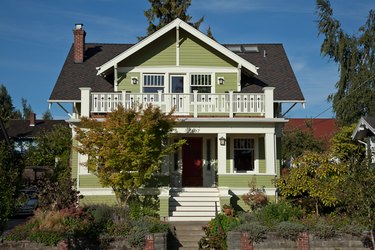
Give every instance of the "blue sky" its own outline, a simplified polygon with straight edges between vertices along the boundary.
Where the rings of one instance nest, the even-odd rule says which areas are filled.
[[[146,35],[147,21],[142,12],[150,7],[147,0],[66,0],[62,1],[40,0],[1,0],[0,17],[0,83],[5,85],[12,97],[15,106],[20,109],[22,97],[26,98],[39,117],[48,107],[47,101],[73,41],[73,29],[75,23],[83,23],[87,34],[85,41],[103,43],[137,43],[137,37]],[[315,117],[331,106],[326,100],[328,95],[335,91],[334,85],[338,78],[337,64],[320,55],[320,48],[322,37],[318,37],[315,0],[193,0],[189,12],[195,21],[202,16],[206,17],[200,29],[205,32],[209,24],[217,41],[221,43],[283,43],[306,100],[305,110],[299,104],[287,116],[307,118]],[[375,7],[375,0],[331,0],[335,18],[340,20],[344,29],[353,35],[365,21],[370,9]],[[52,106],[52,112],[55,119],[67,118],[58,106]],[[332,117],[333,113],[329,110],[318,117]]]

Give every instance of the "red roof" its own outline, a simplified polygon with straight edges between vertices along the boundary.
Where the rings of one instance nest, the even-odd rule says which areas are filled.
[[[329,142],[332,138],[335,133],[339,131],[339,128],[336,122],[336,119],[330,118],[311,119],[301,118],[292,118],[294,119],[289,119],[289,122],[285,124],[284,129],[284,131],[289,131],[297,129],[304,131],[308,131],[312,129],[314,137],[317,139],[322,140]]]

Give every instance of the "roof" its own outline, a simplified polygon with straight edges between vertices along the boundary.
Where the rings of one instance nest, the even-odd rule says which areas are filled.
[[[52,130],[53,126],[55,125],[62,124],[60,125],[70,126],[63,120],[36,120],[35,125],[36,126],[30,126],[30,120],[9,120],[5,125],[8,135],[11,138],[34,138],[39,135],[46,131],[48,131]]]
[[[49,99],[51,101],[80,101],[81,98],[80,87],[90,87],[93,92],[113,92],[113,83],[102,77],[97,75],[96,67],[115,57],[132,46],[132,44],[99,44],[90,43],[86,45],[85,59],[83,63],[79,64],[74,63],[73,56],[73,45],[71,48],[56,83]],[[253,45],[258,46],[260,52],[240,53],[236,53],[246,60],[253,62],[259,67],[258,74],[250,77],[243,75],[241,78],[242,92],[248,92],[257,93],[263,92],[262,88],[268,86],[275,87],[274,94],[275,101],[304,101],[304,98],[288,59],[282,44],[244,44],[249,46]]]
[[[152,34],[139,42],[130,48],[129,50],[125,51],[111,60],[102,65],[98,69],[98,74],[101,74],[107,70],[113,67],[118,63],[122,61],[126,58],[133,54],[137,51],[146,46],[168,32],[173,29],[177,29],[181,28],[199,39],[203,42],[220,52],[254,74],[258,75],[257,71],[257,67],[249,61],[245,60],[233,52],[224,47],[220,44],[214,40],[210,38],[198,30],[182,20],[177,17],[175,20],[166,25],[162,28]]]
[[[317,139],[328,142],[331,140],[335,133],[339,131],[339,128],[336,122],[336,119],[330,118],[307,119],[303,118],[295,118],[293,119],[289,119],[289,122],[285,124],[284,128],[284,132],[285,131],[299,130],[307,132],[311,129],[313,133],[314,138]]]
[[[364,139],[365,137],[374,136],[375,134],[375,117],[361,117],[361,118],[357,124],[357,125],[354,131],[353,130],[352,138],[355,139]]]

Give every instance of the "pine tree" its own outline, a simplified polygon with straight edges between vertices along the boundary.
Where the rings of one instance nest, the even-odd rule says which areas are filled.
[[[6,88],[4,85],[1,85],[0,88],[0,119],[4,122],[8,121],[10,119],[19,119],[20,117],[20,113],[18,110],[17,111],[13,105],[13,101]]]
[[[166,25],[175,19],[178,18],[188,23],[197,29],[198,29],[200,25],[203,21],[205,17],[201,17],[197,22],[191,22],[192,17],[187,14],[187,10],[191,4],[191,0],[147,0],[151,3],[151,8],[145,11],[144,14],[148,21],[149,25],[147,29],[147,35],[151,35],[153,33]]]
[[[29,119],[31,113],[33,113],[33,111],[31,105],[26,102],[28,101],[24,98],[21,99],[22,105],[22,119],[25,120]]]
[[[42,115],[42,119],[45,120],[53,120],[53,117],[51,112],[49,111],[51,110],[46,110]]]
[[[357,35],[351,35],[344,32],[339,21],[332,17],[333,13],[329,0],[317,0],[317,13],[319,18],[318,25],[319,35],[324,35],[324,40],[321,46],[321,53],[337,63],[340,76],[339,80],[336,84],[337,92],[329,96],[328,100],[332,101],[333,109],[336,114],[336,118],[345,126],[357,121],[362,116],[375,116],[375,20],[375,10],[370,10],[366,23],[360,27]]]

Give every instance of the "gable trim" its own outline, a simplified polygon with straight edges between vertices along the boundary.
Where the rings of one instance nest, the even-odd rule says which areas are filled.
[[[120,62],[136,52],[149,44],[176,27],[177,31],[176,38],[178,38],[178,29],[181,28],[188,32],[210,46],[229,58],[238,63],[239,67],[243,67],[258,76],[257,67],[236,54],[217,42],[212,39],[208,37],[198,30],[194,28],[185,22],[178,18],[173,21],[157,31],[131,47],[127,50],[105,63],[97,68],[97,75],[103,74],[104,72],[113,67]],[[178,50],[178,43],[176,50]]]

